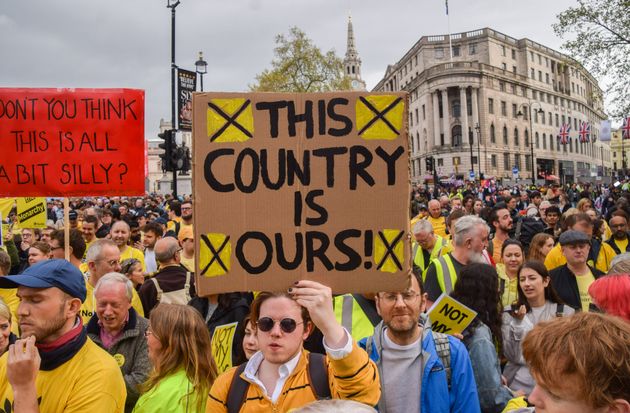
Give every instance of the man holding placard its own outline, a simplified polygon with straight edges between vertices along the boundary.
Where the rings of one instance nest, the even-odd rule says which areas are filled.
[[[459,340],[447,335],[431,331],[418,323],[420,316],[426,309],[427,297],[418,279],[414,275],[409,289],[403,292],[381,292],[376,295],[377,309],[383,320],[376,328],[373,336],[361,340],[360,345],[365,348],[371,358],[377,365],[382,384],[381,397],[378,406],[380,412],[479,412],[479,404],[474,376],[468,354],[464,346]]]

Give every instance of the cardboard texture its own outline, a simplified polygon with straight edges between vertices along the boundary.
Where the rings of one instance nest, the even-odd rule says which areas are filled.
[[[461,334],[477,315],[476,312],[448,295],[443,293],[428,311],[428,315],[433,331],[452,335],[455,334]]]
[[[0,88],[0,178],[0,197],[29,197],[42,196],[55,197],[106,195],[143,195],[145,190],[143,153],[144,143],[144,91],[127,89],[54,89]]]
[[[193,187],[196,211],[194,224],[197,246],[197,290],[200,295],[234,291],[286,290],[298,279],[311,279],[330,286],[335,293],[404,290],[410,273],[409,206],[407,201],[410,191],[406,93],[381,94],[362,92],[339,92],[320,94],[233,93],[195,93],[193,99]]]

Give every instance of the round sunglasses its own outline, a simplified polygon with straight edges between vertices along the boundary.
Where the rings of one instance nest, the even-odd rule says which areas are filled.
[[[275,320],[269,317],[264,317],[259,319],[256,323],[257,326],[260,331],[267,332],[271,331],[276,323],[279,323],[280,329],[285,333],[291,333],[296,330],[297,325],[304,323],[302,322],[297,322],[290,318],[285,318],[281,320]]]

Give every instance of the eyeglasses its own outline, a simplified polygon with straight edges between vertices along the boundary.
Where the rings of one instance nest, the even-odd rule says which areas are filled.
[[[256,323],[257,327],[263,332],[267,332],[271,331],[276,323],[279,323],[280,329],[285,333],[291,333],[296,330],[297,325],[304,323],[302,322],[297,322],[290,318],[285,318],[281,320],[275,320],[269,317],[264,317],[259,319]]]
[[[379,297],[387,304],[391,305],[397,302],[399,296],[401,296],[404,303],[407,304],[414,304],[420,294],[415,292],[406,292],[404,293],[385,293]]]
[[[104,261],[111,267],[116,267],[117,264],[119,264],[119,260],[110,260],[108,261],[104,259],[94,260],[96,261]]]

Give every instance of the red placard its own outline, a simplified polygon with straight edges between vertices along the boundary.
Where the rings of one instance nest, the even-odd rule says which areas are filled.
[[[131,89],[60,89],[0,88],[0,196],[6,197],[49,196],[140,195],[145,193],[144,170],[144,91]]]

